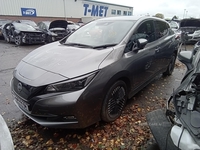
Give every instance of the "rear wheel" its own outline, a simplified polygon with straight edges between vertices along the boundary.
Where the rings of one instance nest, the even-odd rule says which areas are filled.
[[[106,122],[111,122],[117,119],[121,114],[126,102],[127,98],[127,87],[125,83],[123,81],[119,80],[120,81],[115,82],[110,88],[107,93],[103,103],[101,115],[102,120]]]
[[[22,45],[22,39],[20,35],[17,35],[15,38],[15,44],[19,46],[20,45]]]
[[[167,76],[168,74],[168,76],[172,74],[173,71],[175,66],[176,56],[174,55],[172,55],[172,57],[166,71],[162,74],[165,76]]]

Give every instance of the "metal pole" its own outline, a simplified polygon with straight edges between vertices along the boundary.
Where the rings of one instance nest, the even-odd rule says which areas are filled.
[[[183,18],[184,20],[185,14],[186,8],[185,10],[184,8]]]
[[[64,10],[64,18],[66,21],[66,11],[65,4],[65,0],[63,0]]]

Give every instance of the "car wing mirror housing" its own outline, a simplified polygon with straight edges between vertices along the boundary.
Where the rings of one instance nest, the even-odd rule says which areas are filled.
[[[193,55],[192,51],[181,51],[178,55],[178,60],[185,64],[189,70],[190,69],[192,68],[192,61]]]
[[[146,45],[148,43],[147,39],[141,38],[139,39],[138,39],[137,43],[138,49],[143,49]]]

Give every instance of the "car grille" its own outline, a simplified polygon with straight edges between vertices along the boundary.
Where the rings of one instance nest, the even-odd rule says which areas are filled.
[[[36,96],[41,94],[45,87],[34,87],[27,84],[21,82],[15,78],[13,78],[12,83],[12,90],[15,98],[17,102],[21,104],[22,105],[24,105],[28,106],[28,110],[30,111],[31,110],[33,105],[37,100]]]
[[[27,33],[25,34],[25,38],[27,41],[28,39],[30,43],[44,42],[45,38],[45,35],[44,37],[42,33]]]
[[[54,33],[57,34],[57,37],[55,37],[60,39],[66,36],[67,34],[67,32],[63,31],[54,31]]]

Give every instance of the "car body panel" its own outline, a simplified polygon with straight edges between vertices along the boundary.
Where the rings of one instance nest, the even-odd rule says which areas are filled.
[[[46,46],[39,48],[30,55],[23,59],[23,61],[37,67],[50,72],[57,73],[65,77],[70,78],[83,75],[93,71],[98,70],[100,64],[104,59],[113,49],[111,48],[108,49],[103,51],[99,51],[92,49],[83,48],[69,47],[66,48],[66,46],[59,43],[60,42],[56,42]],[[69,72],[65,70],[67,70],[72,70]]]

